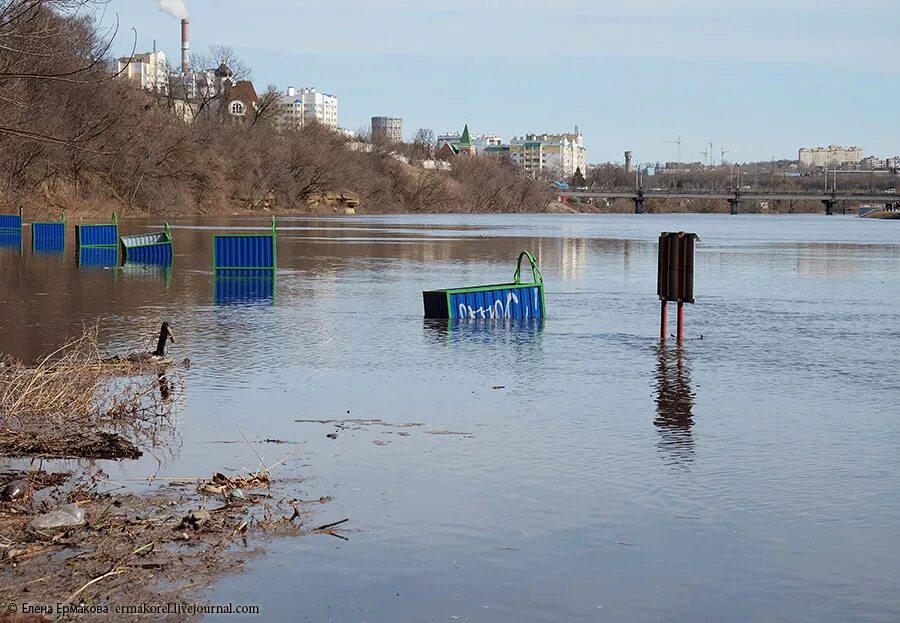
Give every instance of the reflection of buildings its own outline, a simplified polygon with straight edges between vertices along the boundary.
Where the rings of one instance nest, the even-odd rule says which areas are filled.
[[[695,394],[691,386],[690,372],[684,362],[684,353],[681,347],[670,349],[664,345],[659,348],[656,384],[656,396],[657,414],[654,424],[658,428],[661,437],[658,446],[661,452],[666,455],[667,462],[678,465],[686,465],[692,461],[694,453],[694,442],[692,434],[693,418],[692,410]]]
[[[587,255],[586,251],[587,243],[585,238],[561,238],[561,245],[560,257],[561,269],[561,275],[564,280],[577,280],[583,277],[585,270],[586,259]]]

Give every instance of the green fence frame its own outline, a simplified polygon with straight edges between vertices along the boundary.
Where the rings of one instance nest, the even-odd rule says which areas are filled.
[[[85,225],[114,225],[116,228],[116,240],[115,244],[80,244],[80,240],[76,240],[76,246],[78,249],[85,248],[104,248],[115,247],[118,249],[120,245],[119,238],[119,226],[117,213],[113,211],[111,223],[101,223],[95,224],[89,223]],[[118,254],[120,261],[121,259],[121,254]]]
[[[516,270],[514,274],[514,282],[510,284],[500,284],[446,289],[447,310],[451,308],[451,295],[456,294],[470,293],[505,289],[535,287],[540,287],[541,299],[542,319],[546,318],[547,312],[545,300],[545,293],[543,287],[543,277],[536,260],[530,252],[526,251],[522,251],[518,257]],[[530,263],[532,271],[532,283],[521,283],[521,267],[523,258],[527,258]]]
[[[213,265],[214,271],[227,270],[271,270],[273,273],[277,271],[277,241],[276,218],[273,214],[271,221],[271,232],[273,265],[270,267],[241,267],[219,266],[216,254],[216,248],[215,241],[217,238],[234,237],[257,237],[265,234],[215,234],[213,237]]]

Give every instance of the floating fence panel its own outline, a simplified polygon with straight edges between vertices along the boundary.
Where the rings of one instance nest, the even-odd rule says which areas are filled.
[[[36,222],[32,223],[32,252],[39,253],[54,254],[64,252],[65,248],[65,221],[63,217],[63,220],[51,222]]]
[[[213,263],[215,271],[231,271],[251,269],[256,270],[270,270],[273,275],[277,267],[276,256],[276,219],[272,216],[271,234],[224,234],[214,235],[213,244]]]
[[[0,214],[0,232],[4,232],[17,231],[21,232],[23,223],[23,211],[21,208],[18,214],[8,215],[10,214]]]
[[[115,247],[117,254],[119,245],[118,222],[116,214],[113,214],[112,223],[106,224],[98,224],[76,225],[76,247],[80,249],[82,248],[101,247]]]
[[[542,276],[535,259],[530,253],[524,251],[519,255],[513,283],[427,291],[423,292],[425,318],[474,319],[537,319],[544,318],[546,314],[544,291]],[[533,278],[531,283],[521,283],[521,263],[526,258],[530,261]]]
[[[216,274],[214,281],[214,304],[219,305],[228,305],[252,303],[273,303],[275,295],[275,276],[272,270],[231,270],[226,272]]]
[[[121,237],[121,245],[122,257],[125,262],[150,264],[164,266],[172,263],[173,253],[173,240],[169,226],[167,222],[163,231]]]
[[[78,262],[80,267],[103,268],[118,268],[119,250],[117,246],[95,246],[83,247],[79,249]]]

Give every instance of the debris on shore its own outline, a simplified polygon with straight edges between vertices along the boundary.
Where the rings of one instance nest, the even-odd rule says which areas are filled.
[[[301,453],[302,443],[268,466],[238,425],[239,433],[260,462],[256,471],[175,478],[154,475],[135,481],[140,487],[113,481],[92,462],[71,472],[48,472],[34,466],[37,459],[134,459],[153,443],[161,427],[171,426],[170,417],[179,401],[180,371],[158,357],[109,357],[99,350],[95,326],[30,366],[8,357],[0,357],[0,456],[31,458],[32,468],[0,472],[0,592],[7,602],[59,603],[96,608],[92,620],[120,620],[111,608],[104,617],[102,607],[127,603],[161,603],[194,599],[224,574],[239,570],[248,557],[262,550],[262,542],[269,537],[318,533],[348,539],[337,531],[346,520],[310,529],[304,523],[312,508],[330,501],[329,497],[305,502],[275,488],[274,470]]]
[[[22,495],[0,503],[0,591],[9,602],[65,603],[98,606],[119,603],[160,603],[183,600],[211,586],[222,575],[239,569],[247,559],[262,550],[262,541],[267,537],[323,533],[347,540],[334,529],[348,520],[308,529],[303,520],[310,512],[309,507],[327,502],[329,498],[307,501],[273,496],[270,490],[275,481],[268,468],[255,473],[228,477],[218,472],[208,479],[195,479],[188,488],[185,478],[161,483],[148,494],[118,493],[103,472],[81,477],[37,471],[2,474],[8,482],[24,483]],[[259,535],[259,545],[250,544],[253,533]]]

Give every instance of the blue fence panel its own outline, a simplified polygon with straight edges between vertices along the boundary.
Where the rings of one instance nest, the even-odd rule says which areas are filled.
[[[539,285],[528,287],[499,287],[495,290],[468,292],[450,293],[449,318],[490,319],[499,319],[503,318],[512,319],[538,319],[543,317],[542,299]]]
[[[173,257],[172,243],[161,243],[152,245],[128,248],[125,250],[127,263],[134,263],[149,264],[163,266],[171,265]]]
[[[118,268],[118,255],[119,251],[118,246],[111,247],[103,246],[98,246],[94,247],[84,247],[79,250],[79,265],[83,267]]]
[[[78,247],[107,246],[119,246],[118,227],[116,224],[93,224],[91,225],[76,225],[76,242]]]
[[[217,273],[214,279],[214,304],[219,305],[255,303],[274,303],[275,287],[275,277],[273,272],[269,270],[232,270],[225,273]]]
[[[22,242],[22,234],[20,230],[0,230],[0,248],[13,248],[17,250],[21,250]]]
[[[214,236],[214,266],[216,270],[250,269],[275,269],[275,235],[254,235]]]
[[[46,223],[32,223],[32,250],[36,253],[59,253],[64,251],[65,247],[65,222],[48,222]]]
[[[10,215],[0,214],[0,230],[17,230],[21,231],[22,227],[22,218],[20,214]]]

